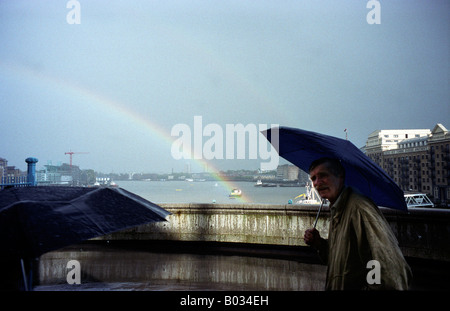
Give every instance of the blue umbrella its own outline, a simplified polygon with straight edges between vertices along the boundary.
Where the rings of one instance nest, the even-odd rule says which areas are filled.
[[[407,210],[403,192],[395,182],[374,162],[353,144],[350,141],[318,133],[295,128],[283,127],[276,127],[261,132],[273,144],[280,156],[294,164],[304,171],[308,172],[310,165],[313,161],[323,157],[335,158],[340,160],[346,172],[345,184],[354,188],[374,201],[379,206],[405,211]]]

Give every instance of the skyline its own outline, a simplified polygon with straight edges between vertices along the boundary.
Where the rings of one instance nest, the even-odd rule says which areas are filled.
[[[128,174],[158,174],[162,175],[173,174],[185,174],[220,173],[230,171],[259,171],[260,173],[276,171],[279,166],[288,165],[295,165],[290,162],[280,157],[276,163],[278,164],[272,169],[265,169],[244,167],[229,169],[218,169],[214,166],[211,171],[208,168],[208,164],[204,165],[202,171],[191,171],[191,164],[187,161],[183,170],[176,171],[171,167],[171,172],[167,171],[149,172],[151,171],[122,171],[119,167],[118,171],[113,170],[109,172],[105,172],[99,171],[93,168],[81,168],[76,163],[72,164],[82,170],[91,170],[101,174],[117,174],[121,175]],[[85,152],[66,152],[65,155],[69,155],[69,161],[59,161],[55,164],[52,160],[48,160],[43,164],[37,166],[39,170],[43,170],[45,165],[56,166],[67,165],[67,166],[71,165],[72,157],[76,154],[89,154]],[[433,135],[430,131],[432,129],[408,129],[411,130],[422,130],[420,131],[428,130],[429,134],[427,135]],[[22,172],[26,172],[26,169],[24,170],[16,165],[8,165],[21,169]],[[383,129],[382,131],[397,131],[393,129]],[[434,126],[444,126],[441,124],[437,124]],[[408,138],[405,138],[399,141],[408,140]],[[372,134],[379,131],[381,130],[375,130]],[[10,162],[8,159],[2,158],[6,161]],[[192,152],[195,153],[194,146]],[[238,148],[237,154],[239,154],[239,146]],[[360,148],[368,147],[366,145]],[[268,153],[264,159],[267,159]],[[273,164],[271,157],[269,158]],[[175,143],[172,147],[177,145]],[[248,149],[244,152],[248,152]],[[0,159],[2,159],[1,154]]]
[[[381,2],[381,24],[369,25],[365,19],[370,10],[366,8],[367,1],[346,0],[337,5],[335,1],[260,1],[253,3],[237,1],[115,1],[79,1],[81,14],[80,24],[67,24],[67,1],[5,1],[0,3],[0,39],[5,43],[0,51],[1,156],[20,169],[26,169],[25,158],[32,156],[39,159],[38,168],[49,161],[69,163],[67,152],[90,152],[85,155],[74,155],[74,165],[107,173],[123,167],[124,172],[159,172],[182,171],[188,162],[194,171],[202,171],[205,164],[211,169],[258,168],[262,160],[232,159],[205,161],[173,159],[171,148],[176,137],[170,135],[177,123],[194,127],[194,116],[202,116],[204,124],[217,124],[224,129],[227,124],[274,124],[299,128],[348,139],[358,147],[363,147],[369,134],[376,130],[417,128],[432,129],[437,122],[449,127],[449,21],[446,15],[450,8],[449,1],[411,1]]]

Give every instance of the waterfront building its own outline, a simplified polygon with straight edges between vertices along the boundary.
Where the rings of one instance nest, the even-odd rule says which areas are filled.
[[[306,172],[301,169],[299,169],[298,180],[299,183],[303,185],[304,185],[309,182],[310,182],[309,173],[310,172]]]
[[[27,172],[24,172],[14,166],[8,166],[8,162],[5,158],[0,158],[0,185],[3,185],[2,187],[6,185],[25,183],[27,183]]]
[[[385,170],[400,187],[404,191],[408,191],[425,193],[432,198],[435,203],[442,205],[447,205],[450,201],[450,172],[449,168],[450,152],[450,135],[447,129],[441,124],[437,124],[432,131],[423,129],[417,130],[378,130],[369,135],[365,148],[366,154],[376,163]]]
[[[398,143],[398,148],[385,151],[382,162],[382,167],[404,191],[413,191],[418,192],[431,193],[432,189],[432,183],[429,174],[429,170],[428,137],[421,137],[417,138],[406,139]]]
[[[283,165],[279,165],[277,168],[277,179],[282,180],[290,181],[294,181],[299,179],[299,168],[294,165],[287,164]]]
[[[441,201],[441,203],[445,202],[448,203],[450,199],[450,132],[441,124],[437,124],[434,128],[431,136],[428,142],[430,150],[430,164],[431,178],[433,185],[433,196]]]
[[[3,158],[0,158],[0,181],[2,180],[4,173],[6,169],[7,164],[7,160]]]
[[[380,164],[382,153],[386,151],[398,148],[398,143],[406,139],[418,138],[423,137],[428,137],[432,132],[428,129],[402,129],[398,130],[378,130],[373,132],[369,135],[366,143],[365,150],[366,154],[370,156],[376,163]]]
[[[37,180],[39,184],[49,184],[72,185],[76,185],[80,184],[81,171],[79,167],[75,165],[70,166],[70,165],[65,163],[57,165],[53,165],[49,163],[50,164],[44,165],[44,170],[37,171]]]

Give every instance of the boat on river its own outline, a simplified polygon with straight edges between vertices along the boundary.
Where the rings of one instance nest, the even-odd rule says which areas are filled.
[[[263,183],[260,179],[253,185],[256,187],[277,187],[277,184],[273,183]]]
[[[305,204],[310,205],[317,204],[321,204],[321,199],[316,189],[309,184],[311,183],[306,183],[305,187],[306,191],[305,193],[301,194],[295,198],[294,199],[294,203],[297,204]]]
[[[242,196],[242,192],[241,189],[236,188],[234,189],[233,189],[229,195],[230,198],[233,198]]]

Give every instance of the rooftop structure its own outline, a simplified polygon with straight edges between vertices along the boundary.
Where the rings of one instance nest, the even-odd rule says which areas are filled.
[[[366,152],[371,153],[378,151],[384,151],[398,148],[398,143],[399,143],[406,139],[410,139],[426,137],[426,138],[431,135],[431,131],[428,129],[398,129],[396,130],[378,130],[371,133],[368,137],[366,144]]]

